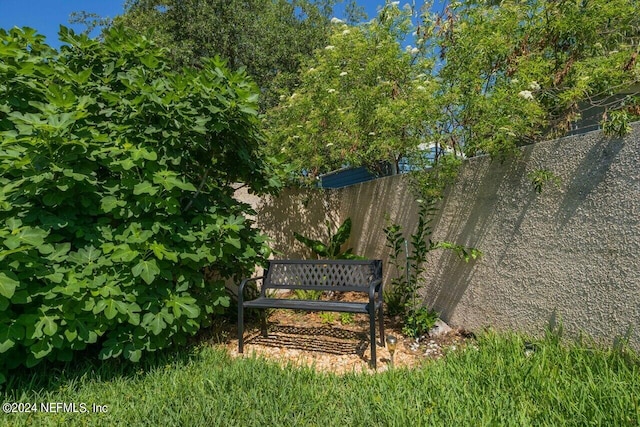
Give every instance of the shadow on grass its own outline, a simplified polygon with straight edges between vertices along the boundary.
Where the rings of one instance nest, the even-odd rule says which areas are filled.
[[[232,327],[227,320],[221,317],[214,320],[214,325],[200,330],[195,336],[190,338],[185,345],[175,345],[169,348],[145,354],[141,360],[136,363],[123,359],[99,360],[100,343],[98,343],[88,349],[74,353],[74,360],[67,362],[60,362],[44,361],[34,367],[29,369],[22,367],[10,371],[7,375],[7,382],[0,386],[0,395],[19,399],[21,395],[30,395],[34,392],[39,393],[44,393],[77,386],[82,383],[92,381],[107,382],[130,379],[140,378],[169,366],[176,368],[185,366],[200,358],[200,347],[209,343],[220,343],[228,341]]]

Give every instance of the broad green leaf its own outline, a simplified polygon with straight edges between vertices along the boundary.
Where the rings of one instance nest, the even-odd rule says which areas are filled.
[[[118,262],[131,262],[141,254],[139,252],[131,249],[127,246],[125,247],[121,247],[115,250],[111,256],[111,260]]]
[[[147,68],[151,69],[155,69],[160,63],[160,61],[152,54],[150,53],[146,55],[141,57],[140,56],[140,60]]]
[[[131,350],[125,351],[125,358],[130,360],[132,362],[137,362],[141,359],[142,353],[142,351],[138,349],[139,350]]]
[[[9,272],[0,272],[0,295],[4,296],[5,298],[10,299],[14,295],[16,288],[20,283],[17,279],[19,279],[13,273]]]
[[[53,253],[54,249],[53,245],[49,244],[44,244],[37,247],[39,253],[43,255],[48,255],[52,253]]]
[[[22,247],[18,248],[10,250],[0,251],[0,261],[1,261],[6,257],[9,255],[16,253],[28,251],[28,248],[26,247]]]
[[[119,201],[116,197],[112,196],[106,196],[108,197],[104,197],[101,201],[101,208],[104,212],[108,213],[120,206],[125,206],[127,202],[121,201]]]
[[[60,243],[54,245],[54,251],[45,258],[50,261],[55,262],[59,262],[65,259],[67,254],[70,250],[71,246],[69,243]]]
[[[36,360],[44,358],[47,355],[53,350],[53,346],[49,340],[40,340],[30,347],[31,354]]]
[[[116,307],[116,303],[117,302],[112,299],[107,299],[105,302],[105,306],[104,313],[106,318],[110,320],[114,318],[118,313],[118,311]]]
[[[53,272],[55,273],[50,274],[44,277],[54,283],[61,283],[64,278],[64,276],[62,273],[58,272]]]
[[[58,325],[55,321],[56,317],[49,316],[44,313],[39,319],[35,325],[36,337],[42,336],[42,333],[47,336],[51,336],[56,333],[58,329]]]
[[[22,245],[38,246],[43,244],[45,239],[48,234],[46,231],[40,229],[29,227],[23,227],[23,228],[16,233],[5,239],[4,244],[10,249],[15,249]]]
[[[170,190],[176,187],[182,190],[187,191],[197,191],[196,187],[193,184],[180,180],[175,173],[167,171],[159,171],[154,174],[153,182],[161,185],[168,190]]]
[[[116,163],[118,164],[126,171],[130,170],[136,166],[136,163],[131,159],[128,158]]]
[[[105,300],[99,300],[95,305],[92,310],[93,315],[94,314],[98,314],[105,310],[107,303]]]
[[[11,348],[14,347],[15,343],[24,340],[25,336],[25,330],[23,326],[15,323],[8,325],[3,325],[0,328],[0,353],[4,353]]]
[[[197,301],[191,297],[187,297],[183,296],[177,297],[174,296],[167,304],[168,306],[172,306],[174,314],[176,318],[181,317],[183,312],[188,318],[197,318],[200,314],[200,308],[196,304]]]
[[[141,260],[137,265],[132,268],[132,272],[135,277],[141,277],[147,284],[151,284],[160,271],[157,265],[155,260]]]
[[[98,249],[92,246],[88,246],[70,254],[69,256],[69,260],[75,263],[83,265],[95,263],[98,261],[102,252]]]
[[[147,194],[154,195],[158,192],[158,187],[154,186],[151,182],[145,181],[134,186],[133,193],[134,195]]]
[[[145,325],[148,325],[148,327],[154,335],[158,335],[165,329],[167,325],[164,320],[159,314],[148,313],[143,316],[143,321],[141,322]]]
[[[235,247],[238,249],[242,248],[241,247],[241,242],[239,238],[235,238],[227,237],[225,240],[226,242]]]
[[[77,330],[67,327],[64,331],[64,335],[67,339],[70,342],[74,341],[78,337],[78,333]]]

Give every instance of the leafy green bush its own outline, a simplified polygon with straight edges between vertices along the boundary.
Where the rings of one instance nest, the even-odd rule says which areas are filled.
[[[72,360],[73,352],[98,343],[101,358],[123,357],[136,362],[143,353],[182,343],[229,303],[222,279],[246,273],[269,252],[264,238],[244,216],[251,208],[232,199],[232,182],[246,182],[254,191],[268,191],[277,184],[266,179],[266,163],[261,155],[257,113],[257,89],[242,72],[230,72],[219,58],[206,61],[200,70],[171,71],[162,51],[145,38],[116,27],[107,32],[102,43],[61,28],[60,37],[65,44],[58,53],[44,43],[44,38],[31,29],[0,31],[0,307],[0,383],[8,369],[23,365],[31,368],[43,359]],[[218,279],[206,283],[203,274],[208,266]]]
[[[402,330],[405,335],[412,338],[418,338],[428,333],[435,325],[439,317],[439,313],[432,309],[430,309],[424,306],[413,308],[408,308],[405,315],[403,328]]]

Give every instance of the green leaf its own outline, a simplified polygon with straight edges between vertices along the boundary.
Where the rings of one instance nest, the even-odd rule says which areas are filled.
[[[3,325],[0,329],[0,353],[3,353],[14,347],[16,342],[22,341],[25,337],[25,330],[23,326],[15,323],[8,325]]]
[[[72,252],[69,256],[69,260],[75,263],[83,265],[96,263],[99,260],[102,253],[100,250],[92,246],[88,246],[79,250],[76,252]]]
[[[194,192],[198,190],[196,188],[192,183],[185,182],[179,179],[176,173],[171,172],[167,171],[159,171],[154,174],[153,182],[161,185],[169,191],[175,187],[185,191],[190,191]]]
[[[160,61],[152,54],[150,53],[146,55],[141,57],[140,56],[140,60],[147,68],[151,69],[155,69],[160,63]]]
[[[45,258],[48,260],[54,262],[59,262],[64,260],[71,247],[70,243],[61,243],[54,246],[54,251]]]
[[[17,287],[20,283],[17,279],[19,278],[14,274],[10,272],[0,272],[0,295],[4,296],[5,298],[10,299],[14,294]]]
[[[154,195],[157,193],[158,189],[159,188],[155,186],[151,183],[147,181],[144,181],[134,186],[133,193],[135,195],[145,194]]]
[[[36,360],[44,358],[47,355],[53,350],[53,346],[49,340],[40,340],[30,347],[31,354]]]
[[[54,319],[58,318],[54,316],[50,316],[43,314],[39,319],[35,325],[36,337],[41,337],[43,333],[48,336],[54,335],[58,331],[58,326]]]
[[[241,242],[239,238],[236,238],[228,237],[224,240],[228,243],[238,249],[242,248],[241,247]]]
[[[142,351],[138,349],[139,350],[131,350],[129,349],[125,351],[125,358],[130,360],[132,362],[137,362],[141,359],[142,353]]]
[[[112,260],[118,262],[127,262],[127,263],[132,261],[141,254],[137,251],[130,249],[128,245],[125,245],[125,247],[120,247],[114,251],[111,257]]]
[[[94,314],[98,314],[104,311],[107,305],[107,302],[104,300],[99,300],[95,305],[92,310],[93,315]]]
[[[48,234],[46,231],[40,229],[29,227],[23,227],[21,230],[14,234],[14,233],[4,241],[5,246],[6,246],[10,249],[15,249],[22,245],[28,245],[36,247],[43,244],[45,239]]]
[[[105,306],[104,313],[106,318],[110,320],[114,318],[118,313],[117,306],[116,308],[116,303],[117,302],[112,299],[107,299],[105,302]]]
[[[162,317],[162,316],[156,314],[150,313],[146,313],[143,317],[142,323],[149,326],[148,327],[154,335],[158,335],[165,329],[167,325]]]
[[[141,277],[147,284],[151,284],[155,278],[160,272],[155,260],[141,260],[137,265],[132,268],[132,272],[135,277]]]
[[[106,196],[108,197],[104,197],[101,201],[101,209],[106,213],[108,213],[115,209],[115,208],[125,206],[127,202],[121,201],[119,201],[116,197],[110,196]]]
[[[44,277],[54,283],[56,283],[58,284],[62,282],[64,278],[64,276],[62,273],[58,272],[54,272]]]
[[[200,314],[200,308],[196,304],[197,302],[194,298],[185,296],[176,297],[174,296],[167,304],[167,306],[172,306],[174,314],[176,318],[181,317],[183,312],[188,318],[197,318]]]
[[[1,261],[6,257],[14,253],[18,253],[28,251],[28,248],[26,247],[19,247],[21,248],[11,249],[13,250],[0,251],[0,261]]]

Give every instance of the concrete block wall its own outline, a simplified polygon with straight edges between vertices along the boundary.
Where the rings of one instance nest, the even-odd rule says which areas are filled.
[[[604,344],[609,344],[632,327],[631,346],[640,350],[640,124],[634,124],[632,134],[620,139],[609,139],[599,131],[523,147],[521,155],[501,163],[486,157],[466,161],[455,184],[451,186],[434,221],[433,241],[448,241],[478,248],[485,255],[479,260],[467,264],[449,251],[433,251],[428,259],[423,296],[425,304],[434,307],[448,323],[475,331],[487,326],[505,330],[520,330],[539,335],[552,320],[561,318],[566,335],[575,337],[583,333]],[[401,224],[408,233],[415,228],[417,208],[405,176],[393,176],[336,190],[289,190],[279,197],[256,201],[258,225],[273,238],[278,257],[302,257],[310,255],[293,237],[293,231],[322,238],[326,233],[324,222],[329,219],[336,228],[347,216],[353,220],[352,236],[348,243],[358,254],[385,259],[387,255],[383,227],[390,221]],[[550,184],[538,195],[533,187],[528,173],[542,168],[550,170],[561,179],[558,185]],[[387,279],[392,272],[385,264]]]

